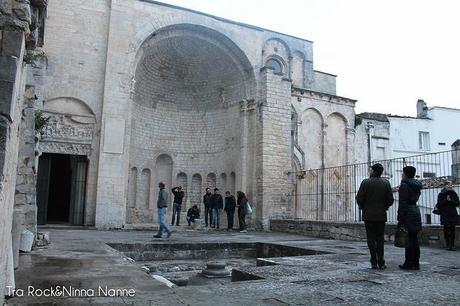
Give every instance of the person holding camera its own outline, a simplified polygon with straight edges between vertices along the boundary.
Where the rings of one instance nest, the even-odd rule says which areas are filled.
[[[174,225],[176,219],[176,226],[179,226],[180,219],[181,207],[182,201],[185,195],[184,191],[182,190],[182,186],[178,186],[171,189],[172,192],[174,196],[173,208],[172,219],[171,225]],[[176,218],[176,214],[177,216],[177,221]]]

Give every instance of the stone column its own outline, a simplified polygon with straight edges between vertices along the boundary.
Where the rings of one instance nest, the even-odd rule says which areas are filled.
[[[291,116],[291,82],[280,75],[274,74],[273,70],[265,67],[261,71],[261,93],[259,105],[259,118],[256,138],[257,144],[257,159],[256,163],[257,167],[256,173],[257,185],[257,203],[255,203],[255,214],[257,225],[268,230],[270,218],[281,218],[289,216],[292,209],[292,197],[290,196],[291,182],[289,175],[292,175],[292,160],[290,144]]]

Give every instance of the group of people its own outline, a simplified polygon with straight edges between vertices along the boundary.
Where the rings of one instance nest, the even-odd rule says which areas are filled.
[[[386,212],[394,202],[393,193],[390,183],[385,179],[381,178],[384,169],[381,164],[377,163],[371,166],[370,173],[370,177],[362,181],[356,197],[357,204],[362,211],[362,217],[365,224],[368,248],[371,256],[370,260],[372,269],[386,269],[384,257],[384,240],[385,224],[387,220],[387,216]],[[397,214],[398,228],[405,228],[408,234],[408,241],[405,251],[405,262],[398,267],[404,270],[420,270],[420,251],[418,235],[422,228],[421,215],[417,203],[421,193],[422,184],[419,180],[415,179],[416,168],[411,166],[407,166],[403,168],[401,183],[397,189],[399,198],[399,204]],[[446,182],[438,197],[437,207],[441,216],[441,223],[444,227],[445,240],[447,249],[454,250],[455,236],[455,226],[458,222],[458,213],[456,208],[460,205],[458,196],[452,188],[451,182]]]
[[[211,193],[211,188],[206,188],[206,192],[203,197],[203,202],[205,210],[205,226],[218,229],[220,228],[220,216],[222,209],[226,212],[227,218],[227,230],[229,231],[233,230],[235,210],[237,210],[240,232],[247,232],[245,218],[246,220],[248,201],[245,194],[241,191],[237,191],[237,199],[228,191],[225,192],[225,205],[222,197],[219,192],[219,188],[214,188],[214,193]]]
[[[228,191],[225,192],[225,206],[224,200],[218,188],[214,188],[214,193],[211,193],[211,188],[206,188],[206,192],[203,198],[203,202],[205,210],[205,226],[218,229],[220,228],[220,217],[222,209],[226,212],[227,218],[227,231],[233,230],[234,222],[234,216],[236,209],[238,214],[239,228],[241,233],[247,233],[246,220],[246,216],[248,212],[248,201],[245,194],[241,191],[237,191],[237,199]],[[166,223],[166,209],[168,205],[168,193],[165,189],[165,184],[160,181],[157,204],[158,212],[158,218],[159,230],[157,234],[152,237],[160,239],[165,231],[169,239],[172,233],[171,229]],[[174,196],[171,226],[180,226],[180,217],[182,202],[186,195],[181,186],[170,189]],[[189,226],[200,218],[200,211],[197,205],[194,205],[188,209],[186,218]]]

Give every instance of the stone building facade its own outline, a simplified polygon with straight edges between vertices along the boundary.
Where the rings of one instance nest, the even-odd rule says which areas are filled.
[[[10,282],[20,231],[24,228],[36,233],[37,225],[56,222],[110,228],[126,228],[156,223],[157,182],[164,181],[168,188],[179,185],[184,187],[186,195],[183,211],[196,203],[202,208],[202,196],[206,187],[218,187],[223,191],[244,191],[255,209],[249,223],[258,228],[268,228],[271,218],[308,217],[310,213],[295,196],[304,190],[321,184],[318,177],[308,177],[307,170],[351,163],[353,155],[354,101],[336,95],[336,76],[313,69],[313,42],[284,34],[149,0],[100,0],[88,1],[66,0],[6,0],[0,2],[0,90],[1,106],[0,129],[0,200],[2,207],[0,234],[1,269],[9,271],[0,278],[0,288]],[[46,122],[43,128],[37,128],[37,121]]]
[[[304,185],[297,173],[309,168],[318,168],[351,162],[354,119],[354,100],[336,96],[335,76],[314,70],[312,42],[287,35],[152,1],[126,0],[85,1],[49,1],[43,50],[47,58],[43,81],[43,112],[50,120],[39,143],[40,158],[38,174],[38,222],[62,221],[105,228],[120,228],[131,225],[155,223],[157,183],[165,180],[167,187],[182,185],[186,191],[185,209],[200,203],[205,187],[218,187],[222,190],[245,191],[255,207],[252,223],[257,227],[266,228],[270,218],[303,215],[294,206],[294,187]],[[59,217],[52,213],[62,201],[70,203]],[[57,173],[57,166],[70,170]],[[69,181],[66,186],[57,185],[64,180]],[[66,191],[56,195],[57,189]]]

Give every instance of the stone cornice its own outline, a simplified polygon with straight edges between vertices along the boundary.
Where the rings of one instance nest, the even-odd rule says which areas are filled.
[[[347,98],[339,96],[326,93],[323,93],[307,89],[295,87],[293,86],[291,90],[291,95],[296,97],[303,98],[301,97],[310,98],[326,101],[325,102],[350,105],[354,107],[357,101],[357,100]]]

